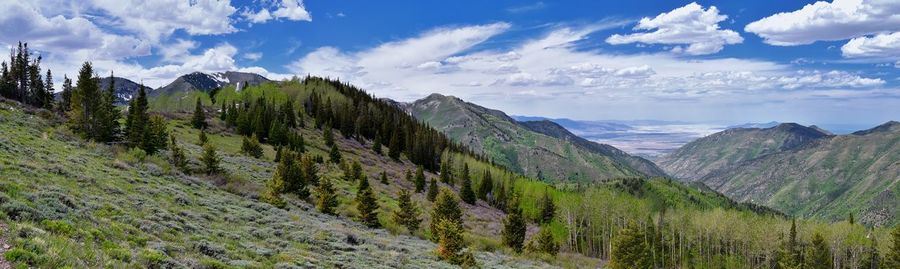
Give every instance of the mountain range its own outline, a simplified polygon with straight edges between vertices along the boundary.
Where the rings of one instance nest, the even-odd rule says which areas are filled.
[[[739,128],[729,129],[694,141],[659,159],[658,164],[669,174],[685,181],[700,182],[734,199],[772,207],[788,214],[801,217],[815,217],[833,220],[845,218],[850,214],[856,214],[862,222],[873,225],[894,224],[898,211],[896,205],[900,204],[900,123],[892,121],[867,130],[860,131],[847,135],[831,135],[814,126],[804,126],[792,123],[784,123],[768,128]]]
[[[408,104],[401,104],[411,115],[448,135],[451,139],[485,155],[495,162],[527,175],[555,181],[575,180],[580,182],[626,177],[665,176],[664,172],[653,163],[643,158],[632,156],[611,146],[589,141],[575,135],[556,123],[547,120],[519,122],[501,111],[483,107],[462,100],[456,97],[434,94]]]

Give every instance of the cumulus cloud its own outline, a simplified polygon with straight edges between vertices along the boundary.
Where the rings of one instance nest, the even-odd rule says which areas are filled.
[[[702,55],[716,53],[722,50],[725,44],[737,44],[743,42],[743,38],[735,31],[724,29],[720,29],[718,23],[727,19],[726,15],[720,14],[718,9],[714,5],[706,9],[694,2],[685,6],[677,8],[667,13],[662,13],[653,18],[646,17],[641,19],[634,30],[647,30],[643,32],[623,35],[615,34],[607,38],[606,42],[616,45],[634,43],[680,45],[687,45],[687,47],[677,46],[671,51],[677,53],[684,53],[692,55]]]
[[[867,36],[854,38],[841,47],[842,55],[848,58],[878,57],[891,58],[900,58],[900,31],[888,34],[880,34],[870,37]]]
[[[138,33],[143,37],[156,42],[169,36],[177,30],[183,30],[192,35],[207,35],[231,33],[238,31],[232,24],[231,16],[235,13],[236,8],[232,6],[229,0],[196,0],[192,1],[174,0],[147,1],[139,0],[91,0],[92,8],[103,11],[115,21],[115,27]]]
[[[842,40],[879,33],[900,31],[900,2],[889,0],[835,0],[830,3],[822,1],[806,5],[797,11],[778,13],[751,23],[745,27],[745,31],[754,33],[762,37],[766,43],[781,46],[790,46],[808,44],[818,41],[827,41]]]
[[[262,23],[274,19],[284,19],[292,21],[311,21],[312,19],[310,13],[306,10],[302,1],[298,0],[280,0],[282,1],[277,1],[270,7],[265,7],[257,12],[245,11],[241,13],[243,17],[253,23]],[[270,12],[270,8],[275,10]]]
[[[262,58],[263,54],[264,53],[258,52],[248,52],[250,53],[246,53],[241,56],[245,59],[252,61],[256,61]]]

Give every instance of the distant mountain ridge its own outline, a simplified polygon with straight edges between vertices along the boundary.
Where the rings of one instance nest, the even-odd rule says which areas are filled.
[[[414,102],[402,105],[409,113],[448,135],[452,139],[488,156],[494,161],[530,176],[561,180],[587,181],[626,177],[661,176],[665,173],[651,162],[641,158],[632,156],[611,146],[588,141],[573,134],[558,124],[547,121],[533,122],[519,122],[501,111],[487,108],[466,102],[456,97],[433,94]]]
[[[110,81],[114,81],[115,90],[114,88],[115,99],[114,104],[117,105],[127,105],[133,96],[137,94],[140,84],[126,78],[118,77],[113,77],[111,80],[110,77],[102,77],[98,79],[98,84],[101,90],[105,90],[109,88]],[[62,99],[61,92],[57,92],[53,95],[57,100]],[[153,91],[153,88],[145,86],[145,91],[149,93]]]
[[[208,74],[200,72],[195,72],[188,74],[179,77],[169,84],[154,91],[150,92],[150,96],[170,95],[180,93],[194,91],[200,91],[208,93],[216,89],[222,88],[226,86],[234,86],[239,89],[249,86],[254,86],[270,81],[270,80],[258,74],[241,72],[227,71]]]
[[[769,128],[746,128],[730,129],[696,140],[659,160],[658,164],[671,174],[684,180],[700,182],[738,201],[752,202],[773,208],[798,217],[816,217],[831,220],[843,219],[850,213],[855,214],[861,222],[872,225],[896,225],[900,201],[900,123],[891,121],[876,127],[846,135],[830,135],[812,126],[808,127],[796,124],[782,124]]]

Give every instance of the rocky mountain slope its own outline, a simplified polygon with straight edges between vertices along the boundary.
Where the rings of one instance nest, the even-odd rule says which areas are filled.
[[[730,169],[742,162],[770,154],[796,148],[818,139],[828,137],[828,135],[814,128],[808,127],[793,123],[784,123],[768,128],[733,128],[701,138],[687,144],[657,160],[657,164],[673,177],[690,181],[699,179],[712,172],[723,169]]]
[[[900,123],[889,122],[877,127],[849,135],[830,136],[815,129],[794,124],[783,124],[769,129],[733,129],[712,135],[689,144],[661,162],[662,167],[673,174],[680,175],[689,180],[699,181],[720,192],[739,201],[747,201],[771,207],[792,215],[802,217],[814,217],[831,220],[842,219],[853,213],[861,222],[872,225],[887,225],[896,223],[900,201]]]
[[[114,91],[116,96],[115,105],[127,105],[129,100],[136,94],[140,86],[141,85],[126,78],[118,77],[113,77],[111,80],[110,77],[101,77],[99,80],[99,87],[104,90],[108,89],[110,82],[113,81],[115,87]],[[61,92],[57,92],[55,95],[56,100],[62,100]],[[145,86],[145,91],[152,92],[153,88]]]
[[[486,155],[496,162],[524,174],[551,180],[593,181],[621,177],[659,176],[665,174],[656,165],[641,158],[631,156],[608,145],[602,145],[579,138],[553,122],[518,122],[501,111],[482,107],[451,96],[433,94],[425,98],[406,105],[406,109],[414,116],[446,134],[456,141]]]
[[[179,93],[195,91],[209,92],[216,89],[220,89],[226,86],[233,86],[239,89],[249,86],[257,85],[265,82],[269,82],[270,80],[258,74],[240,72],[228,71],[226,72],[213,73],[209,74],[200,72],[196,72],[184,75],[178,78],[171,83],[157,90],[150,92],[150,96],[170,95]]]

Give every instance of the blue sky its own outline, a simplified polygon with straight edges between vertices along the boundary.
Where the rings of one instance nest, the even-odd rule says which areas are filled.
[[[30,1],[0,0],[0,13],[9,14],[0,20],[0,44],[9,45],[23,39],[45,57],[44,66],[59,74],[74,75],[83,60],[93,61],[102,75],[114,70],[117,75],[158,87],[187,72],[237,70],[257,72],[274,79],[310,74],[342,78],[379,95],[409,102],[437,91],[514,114],[594,120],[611,119],[652,119],[726,123],[792,121],[808,124],[876,124],[899,117],[900,105],[900,2],[879,0],[793,1],[312,1],[281,0],[255,1],[174,0],[144,1],[91,0],[87,1]]]

